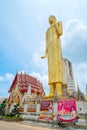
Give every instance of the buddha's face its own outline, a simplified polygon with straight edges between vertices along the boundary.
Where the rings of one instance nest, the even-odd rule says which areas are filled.
[[[49,19],[49,23],[50,25],[56,22],[56,17],[54,16],[50,16]]]

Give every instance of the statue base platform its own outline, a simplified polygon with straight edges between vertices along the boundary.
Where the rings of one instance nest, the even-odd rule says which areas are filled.
[[[42,97],[42,101],[49,100],[53,100],[55,103],[55,99],[57,101],[63,99],[72,99],[70,97],[62,95],[60,96],[54,95],[50,95],[48,96],[44,96]]]
[[[42,100],[53,100],[54,98],[53,94],[52,96],[44,96],[43,95]]]

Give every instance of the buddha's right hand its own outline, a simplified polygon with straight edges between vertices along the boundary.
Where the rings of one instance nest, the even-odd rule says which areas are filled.
[[[42,58],[40,59],[44,59],[46,56],[46,55],[44,55],[40,57]]]

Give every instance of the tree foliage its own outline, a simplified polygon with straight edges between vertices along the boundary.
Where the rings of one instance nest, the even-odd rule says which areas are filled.
[[[10,113],[10,116],[19,116],[20,114],[18,110],[19,106],[19,104],[15,104],[14,107]]]
[[[7,100],[6,98],[5,101],[4,99],[0,105],[0,114],[1,116],[5,115],[6,106]]]

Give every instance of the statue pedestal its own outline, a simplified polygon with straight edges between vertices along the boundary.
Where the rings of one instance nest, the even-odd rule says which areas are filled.
[[[45,100],[53,100],[54,98],[53,94],[52,96],[44,96],[42,97],[42,101]]]

